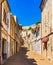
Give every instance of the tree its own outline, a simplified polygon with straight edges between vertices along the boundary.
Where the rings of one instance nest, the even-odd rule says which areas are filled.
[[[32,30],[32,26],[31,28],[30,26],[28,30]]]

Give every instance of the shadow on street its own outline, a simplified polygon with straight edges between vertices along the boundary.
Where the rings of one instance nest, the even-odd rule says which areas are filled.
[[[21,47],[20,52],[9,58],[3,65],[37,65],[35,60],[33,59],[28,59],[26,54],[29,50],[28,51],[26,47]]]

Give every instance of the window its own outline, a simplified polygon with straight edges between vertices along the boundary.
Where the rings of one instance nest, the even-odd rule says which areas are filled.
[[[3,19],[6,24],[6,13],[4,8]]]
[[[36,33],[36,37],[40,36],[39,35],[40,29],[39,27],[38,30]]]
[[[7,17],[7,27],[9,27],[9,19]]]
[[[30,34],[29,33],[28,38],[30,38]]]

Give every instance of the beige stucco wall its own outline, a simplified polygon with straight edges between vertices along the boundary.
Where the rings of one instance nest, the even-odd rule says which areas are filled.
[[[52,0],[47,0],[47,1],[44,8],[42,12],[42,38],[46,36],[51,33],[53,29],[52,26],[53,26],[52,23]],[[43,51],[44,43],[42,43],[42,55],[44,56],[48,55],[46,56],[50,59],[52,59],[53,55],[53,49],[52,51],[53,41],[53,35],[51,35],[47,38],[49,38],[49,41],[47,43],[47,52],[46,49],[44,50]]]

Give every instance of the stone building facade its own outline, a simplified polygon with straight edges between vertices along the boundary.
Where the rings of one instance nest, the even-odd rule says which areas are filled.
[[[42,52],[41,47],[41,23],[38,23],[35,28],[35,33],[32,33],[34,38],[35,38],[35,39],[32,44],[33,44],[34,48],[34,51],[41,55],[41,50]]]
[[[8,38],[7,24],[7,15],[10,10],[7,0],[3,0],[2,3],[1,7],[2,6],[1,21],[1,63],[5,62],[3,61],[7,59],[8,55],[8,43],[7,42],[9,41],[7,40]]]
[[[25,38],[27,47],[29,50],[36,52],[39,54],[41,54],[42,49],[41,48],[41,23],[36,24],[38,25],[33,24],[35,25],[23,27],[23,31],[22,32],[23,38]]]
[[[49,59],[53,59],[53,3],[52,5],[53,1],[53,0],[42,0],[41,4],[42,16],[42,31],[41,36],[42,34],[42,39],[45,39],[43,38],[48,39],[45,44],[43,41],[42,43],[42,55],[48,57]]]
[[[10,8],[7,0],[0,0],[0,64],[3,64],[7,60],[7,58],[9,58],[11,56],[20,51],[19,50],[21,46],[21,35],[20,35],[20,31],[21,29],[19,28],[18,23],[16,16],[12,15],[10,12]],[[20,29],[20,30],[19,29]]]

